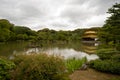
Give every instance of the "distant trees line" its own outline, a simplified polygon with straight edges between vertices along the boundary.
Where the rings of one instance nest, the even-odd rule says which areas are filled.
[[[36,33],[38,33],[37,39],[40,40],[48,40],[52,41],[56,40],[69,41],[77,40],[81,40],[82,36],[82,35],[84,32],[84,30],[82,29],[77,29],[73,31],[65,31],[59,30],[61,31],[49,30],[48,28],[44,28],[46,29],[40,30]]]
[[[30,40],[31,38],[31,40],[35,38],[37,35],[37,33],[29,28],[28,27],[20,26],[16,26],[8,21],[9,20],[4,19],[0,19],[0,40],[1,42],[8,41],[22,40]]]
[[[81,40],[83,34],[85,30],[86,29],[77,29],[73,31],[64,31],[60,30],[60,31],[51,30],[47,28],[45,28],[41,30],[35,31],[30,29],[30,28],[23,26],[16,26],[8,21],[9,20],[4,19],[0,19],[0,42],[10,41],[23,40],[30,40],[34,41],[45,40],[53,41],[58,40],[66,41]]]

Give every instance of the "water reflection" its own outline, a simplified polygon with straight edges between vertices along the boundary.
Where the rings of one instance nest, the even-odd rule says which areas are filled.
[[[81,58],[85,57],[89,60],[97,59],[99,57],[95,54],[94,53],[96,49],[96,47],[95,43],[89,43],[73,42],[72,44],[72,42],[64,44],[62,42],[60,43],[38,43],[38,46],[41,45],[43,46],[41,47],[33,47],[31,48],[27,46],[31,43],[22,42],[24,43],[11,43],[13,44],[9,43],[4,45],[1,45],[5,47],[1,47],[1,46],[0,44],[0,49],[2,49],[0,52],[1,53],[6,54],[4,53],[7,49],[7,51],[6,55],[9,54],[8,56],[11,56],[13,54],[20,54],[24,53],[26,54],[37,53],[35,54],[42,53],[46,53],[50,55],[52,54],[53,55],[61,56],[65,58],[65,59],[72,58]],[[0,54],[0,56],[1,55],[3,54]]]
[[[97,49],[97,47],[99,43],[97,42],[91,41],[87,41],[89,42],[82,42],[82,46],[80,47],[84,50],[82,51],[85,52],[89,54],[95,54]]]
[[[63,56],[65,59],[72,58],[76,58],[80,59],[84,57],[87,57],[88,60],[97,59],[99,57],[93,54],[90,54],[90,55],[84,52],[79,51],[75,51],[75,50],[71,48],[72,49],[63,49],[55,48],[53,49],[49,49],[44,52],[47,53],[48,51],[48,54],[51,54]]]

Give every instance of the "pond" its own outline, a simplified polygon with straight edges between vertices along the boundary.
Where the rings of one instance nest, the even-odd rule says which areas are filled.
[[[21,41],[17,42],[14,42],[0,43],[0,56],[5,56],[10,57],[14,54],[29,54],[33,53],[35,54],[44,53],[51,54],[59,56],[61,56],[66,59],[71,58],[81,58],[85,57],[89,60],[97,59],[98,57],[95,53],[97,44],[93,42],[79,42],[81,41],[69,42],[58,41],[56,42],[42,41],[34,43],[28,42]]]

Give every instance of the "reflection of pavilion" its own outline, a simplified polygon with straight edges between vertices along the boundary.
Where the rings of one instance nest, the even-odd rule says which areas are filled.
[[[96,51],[97,46],[96,45],[97,43],[92,42],[94,43],[90,42],[92,43],[87,42],[83,42],[81,48],[82,46],[82,51],[87,53],[90,54],[94,54]]]
[[[87,29],[84,33],[82,37],[82,48],[84,52],[89,53],[91,54],[96,52],[96,46],[99,44],[97,42],[98,38],[97,34],[97,30],[91,29]]]

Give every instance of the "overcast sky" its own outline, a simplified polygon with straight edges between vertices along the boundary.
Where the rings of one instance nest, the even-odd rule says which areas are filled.
[[[120,0],[0,0],[0,18],[2,19],[6,19],[8,20],[12,23],[16,25],[26,26],[31,28],[32,29],[37,30],[41,29],[46,28],[57,30],[73,30],[79,28],[83,28],[98,27],[102,26],[104,23],[104,22],[109,15],[106,13],[108,9],[108,8],[112,7],[112,5],[116,3],[120,3]]]

